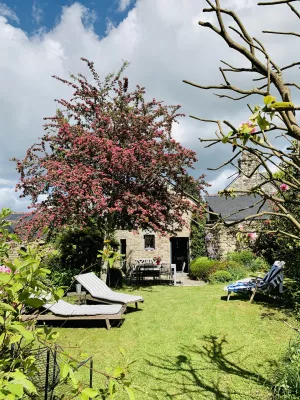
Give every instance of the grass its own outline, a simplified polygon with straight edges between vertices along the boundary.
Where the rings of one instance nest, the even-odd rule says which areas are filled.
[[[108,331],[103,326],[96,328],[60,328],[60,343],[65,346],[71,346],[69,353],[76,357],[83,352],[93,356],[95,369],[101,370],[121,364],[122,357],[118,349],[122,345],[129,358],[137,360],[132,367],[132,373],[134,384],[143,388],[144,392],[136,392],[136,399],[220,399],[224,400],[239,399],[261,399],[266,400],[270,398],[270,379],[272,372],[287,346],[289,340],[293,335],[293,331],[282,322],[284,314],[271,304],[271,300],[262,303],[258,296],[254,303],[250,304],[247,298],[236,295],[227,303],[223,297],[222,285],[209,285],[200,287],[169,287],[155,286],[132,291],[142,295],[145,300],[138,311],[127,312],[122,327],[114,327]],[[81,369],[80,373],[84,379],[88,370]],[[99,376],[96,372],[94,376],[97,384]]]

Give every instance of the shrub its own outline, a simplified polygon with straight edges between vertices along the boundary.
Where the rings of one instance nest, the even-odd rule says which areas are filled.
[[[223,270],[218,270],[209,276],[209,281],[212,283],[221,283],[228,282],[232,280],[232,276],[229,271]]]
[[[212,260],[211,260],[207,257],[199,257],[197,258],[191,262],[190,269],[192,276],[200,280],[208,281],[209,276],[217,270],[217,265],[216,261]]]
[[[257,257],[253,252],[246,250],[243,251],[235,252],[228,253],[226,256],[226,260],[231,261],[241,264],[245,267],[251,272],[255,272],[261,269],[268,269],[268,265],[266,261],[261,257]]]
[[[244,278],[248,275],[248,272],[246,268],[241,264],[237,262],[233,261],[227,261],[226,264],[226,271],[228,271],[234,280],[236,280]]]
[[[277,369],[275,377],[275,384],[273,389],[274,399],[289,400],[294,400],[299,399],[300,395],[300,335],[299,334],[295,340],[291,342],[289,346],[285,356]]]

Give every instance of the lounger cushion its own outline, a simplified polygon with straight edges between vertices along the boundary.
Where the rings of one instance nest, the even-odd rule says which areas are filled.
[[[42,306],[50,311],[54,314],[64,316],[83,316],[104,315],[110,315],[119,314],[123,306],[121,304],[103,305],[74,305],[66,302],[62,300],[60,300],[55,303],[42,305]]]
[[[125,304],[133,302],[142,302],[144,301],[143,297],[127,294],[115,292],[110,289],[106,284],[93,273],[82,274],[75,277],[78,282],[82,284],[82,285],[93,297],[113,302],[116,302]]]

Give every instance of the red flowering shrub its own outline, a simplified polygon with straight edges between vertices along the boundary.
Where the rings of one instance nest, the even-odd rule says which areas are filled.
[[[82,59],[87,65],[93,77],[92,84],[83,75],[71,76],[72,82],[54,76],[58,80],[74,89],[73,98],[69,101],[62,99],[56,101],[64,109],[57,111],[56,117],[44,118],[49,121],[45,126],[46,132],[39,142],[28,149],[26,156],[23,160],[15,160],[21,177],[17,188],[23,192],[22,197],[30,196],[32,200],[30,217],[23,220],[22,227],[26,237],[39,232],[46,226],[52,230],[65,225],[94,225],[101,229],[112,231],[117,228],[133,229],[148,228],[164,233],[173,232],[176,225],[182,226],[184,222],[182,217],[185,212],[193,208],[193,204],[184,197],[184,190],[196,181],[187,172],[196,160],[195,152],[184,148],[171,137],[171,128],[177,117],[180,106],[166,106],[154,99],[148,102],[144,99],[145,89],[139,86],[132,92],[128,92],[128,78],[120,79],[124,66],[117,75],[110,75],[101,82],[92,62]],[[204,184],[202,175],[196,182],[199,193]],[[43,195],[43,201],[37,201]]]

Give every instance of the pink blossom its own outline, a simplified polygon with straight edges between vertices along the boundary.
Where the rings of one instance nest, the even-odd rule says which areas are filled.
[[[238,228],[241,232],[242,231],[244,230],[244,225],[240,224],[239,223]]]
[[[12,272],[10,268],[6,267],[5,265],[1,265],[0,268],[0,273],[10,273]]]
[[[253,232],[249,232],[247,236],[248,236],[249,240],[253,241],[256,240],[257,236],[257,233]]]
[[[280,185],[281,192],[282,190],[284,192],[289,190],[289,186],[286,184],[284,183]]]
[[[241,130],[245,127],[253,128],[252,129],[252,131],[251,129],[250,134],[252,134],[256,132],[256,126],[250,121],[245,121],[247,122],[242,122],[242,124],[240,125],[238,129]]]

